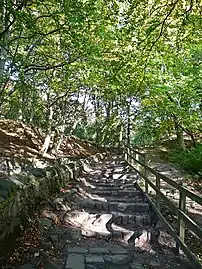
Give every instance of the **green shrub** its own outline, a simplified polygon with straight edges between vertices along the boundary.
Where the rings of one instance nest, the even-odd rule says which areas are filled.
[[[183,151],[178,149],[179,150],[171,150],[173,151],[169,152],[168,157],[169,161],[179,164],[180,166],[181,167],[186,170],[195,174],[198,174],[202,179],[202,144],[198,144],[196,147],[188,150]]]

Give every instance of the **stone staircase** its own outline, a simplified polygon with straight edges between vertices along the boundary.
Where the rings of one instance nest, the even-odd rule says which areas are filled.
[[[157,227],[158,220],[157,216],[153,213],[141,190],[138,186],[138,178],[134,171],[123,162],[118,159],[112,159],[112,160],[97,164],[92,167],[86,167],[85,171],[79,179],[80,183],[74,196],[75,202],[74,207],[66,213],[63,219],[65,224],[80,230],[82,235],[82,239],[78,247],[78,242],[73,243],[67,250],[68,254],[66,258],[65,269],[119,269],[168,268],[179,268],[174,260],[175,258],[171,252],[168,256],[168,250],[164,251],[158,244],[158,238],[160,231]]]
[[[48,200],[36,222],[36,228],[37,234],[34,233],[34,240],[33,244],[27,243],[27,237],[24,245],[19,245],[17,252],[12,254],[11,260],[0,268],[11,269],[192,269],[183,261],[179,260],[173,251],[174,242],[166,230],[160,223],[156,215],[151,209],[145,197],[138,184],[138,178],[135,172],[123,161],[117,157],[111,157],[107,160],[102,160],[102,162],[93,162],[85,160],[84,170],[77,180],[75,184],[70,183],[66,186],[55,196]],[[13,264],[13,257],[17,259],[17,267],[15,266],[16,260]],[[20,260],[18,255],[22,250],[22,255]],[[39,236],[35,244],[35,235]],[[36,229],[31,226],[31,232]]]

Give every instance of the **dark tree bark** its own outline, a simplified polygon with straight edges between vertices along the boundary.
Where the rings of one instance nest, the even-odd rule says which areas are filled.
[[[127,143],[130,144],[131,129],[131,120],[130,115],[131,107],[132,99],[130,98],[129,102],[128,100],[127,109],[127,132],[126,130],[127,134],[126,136],[127,138]]]
[[[177,142],[180,148],[180,149],[185,150],[186,150],[186,147],[183,134],[183,131],[180,127],[178,123],[178,122],[175,121],[175,127],[177,138]]]

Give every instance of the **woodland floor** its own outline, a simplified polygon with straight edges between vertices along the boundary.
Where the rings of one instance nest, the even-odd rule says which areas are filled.
[[[58,151],[55,151],[52,144],[50,144],[50,149],[46,154],[42,154],[40,151],[42,147],[45,136],[40,130],[35,127],[26,125],[21,122],[10,120],[1,119],[0,122],[0,177],[9,174],[15,173],[19,173],[27,167],[34,166],[43,168],[47,164],[49,164],[56,159],[61,157],[80,158],[86,157],[95,154],[98,150],[95,144],[78,138],[73,136],[69,137],[65,136]]]
[[[1,156],[25,158],[33,158],[42,157],[40,150],[42,147],[45,136],[40,130],[35,127],[26,125],[21,122],[10,120],[0,119],[0,148]],[[72,136],[70,137],[64,137],[62,143],[58,152],[50,151],[43,157],[49,159],[60,157],[74,157],[81,156],[85,157],[94,154],[97,150],[95,144],[86,141]],[[53,148],[52,143],[49,148]]]

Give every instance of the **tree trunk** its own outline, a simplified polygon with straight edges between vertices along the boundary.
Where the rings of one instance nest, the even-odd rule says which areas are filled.
[[[64,137],[64,133],[63,132],[60,136],[59,140],[56,147],[56,154],[58,152],[61,145]]]
[[[43,155],[46,153],[49,147],[51,140],[51,129],[52,125],[53,113],[53,108],[51,105],[49,108],[49,113],[48,120],[47,124],[48,124],[47,128],[46,137],[44,141],[44,143],[40,151]]]
[[[120,126],[119,140],[119,148],[121,146],[123,139],[123,125]]]
[[[183,135],[183,131],[180,127],[178,123],[175,121],[175,127],[177,138],[177,142],[179,146],[180,149],[185,150],[186,150],[186,147]]]
[[[131,104],[132,100],[131,99],[128,101],[127,110],[127,143],[130,144],[130,140],[131,130],[131,123],[130,114]]]
[[[94,94],[93,98],[94,102],[94,106],[95,120],[96,136],[96,143],[98,144],[100,141],[100,135],[99,120],[99,109],[100,107],[99,100],[96,100],[96,96]]]
[[[10,30],[11,29],[7,30],[1,38],[1,45],[3,46],[0,46],[0,88],[2,91],[2,84],[5,84],[5,81],[8,81],[8,78],[3,78],[4,75],[5,65],[8,57],[7,52],[9,48],[10,31]],[[9,23],[9,16],[7,10],[7,1],[3,0],[2,0],[0,4],[0,32],[4,31],[7,27]]]
[[[106,110],[105,125],[105,126],[109,126],[110,119],[111,115],[111,112],[113,103],[110,101],[106,104],[105,108]],[[104,139],[104,144],[108,144],[110,142],[109,138],[110,134],[109,128],[108,127],[106,131],[105,132],[104,137],[103,141]]]
[[[9,36],[8,31],[2,38],[2,45],[4,45],[0,47],[0,82],[2,82],[3,75],[5,64],[7,57],[7,53],[5,48],[7,48],[7,40]],[[6,12],[6,4],[4,0],[3,0],[0,6],[0,32],[4,30],[7,26],[8,22],[7,23]]]
[[[76,129],[78,124],[80,121],[80,119],[77,120],[76,119],[72,127],[71,128],[70,135],[73,135],[73,133]]]
[[[196,148],[196,141],[193,133],[189,132],[190,133],[187,133],[191,138],[193,145],[194,148]]]

